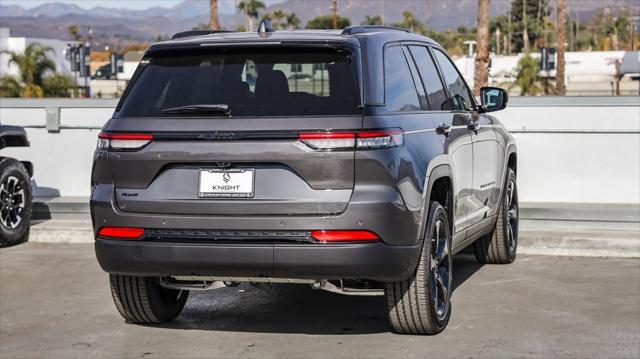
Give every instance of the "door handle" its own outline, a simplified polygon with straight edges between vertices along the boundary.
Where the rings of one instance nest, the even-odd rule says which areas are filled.
[[[445,123],[442,123],[436,127],[436,132],[437,134],[446,135],[451,131],[451,127],[450,125]]]

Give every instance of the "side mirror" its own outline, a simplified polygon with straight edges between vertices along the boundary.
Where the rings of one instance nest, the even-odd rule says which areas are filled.
[[[482,87],[480,90],[481,101],[483,112],[490,112],[502,110],[506,107],[508,100],[508,96],[507,91],[501,88],[493,87]]]

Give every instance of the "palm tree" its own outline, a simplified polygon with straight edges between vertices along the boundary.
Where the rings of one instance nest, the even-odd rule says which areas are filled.
[[[379,16],[374,16],[366,15],[362,23],[361,21],[361,25],[382,25],[382,18]]]
[[[286,15],[286,24],[289,29],[299,28],[301,21],[297,15],[293,12],[292,12]]]
[[[20,97],[22,89],[22,87],[18,79],[13,76],[8,75],[0,77],[0,97]]]
[[[475,64],[474,93],[477,97],[480,93],[480,88],[488,85],[489,43],[489,0],[478,0],[477,5],[477,46]]]
[[[275,9],[272,14],[273,25],[276,29],[281,30],[285,29],[285,24],[281,21],[285,18],[286,14],[280,9]]]
[[[539,83],[538,79],[539,61],[527,54],[519,60],[516,70],[517,73],[515,82],[511,84],[510,88],[519,87],[521,96],[532,95],[536,95],[542,91],[542,88]]]
[[[557,29],[558,33],[557,48],[557,60],[556,83],[556,92],[560,95],[564,95],[566,90],[564,81],[565,69],[565,53],[566,31],[566,4],[565,0],[557,0]]]
[[[80,35],[80,30],[78,26],[76,25],[72,25],[67,28],[67,31],[71,36],[74,40],[79,42],[83,41],[83,38],[81,34]]]
[[[265,9],[265,4],[258,0],[241,0],[238,4],[237,8],[245,14],[247,21],[249,31],[253,31],[253,19],[258,19],[258,13],[259,9]]]
[[[16,64],[20,72],[20,77],[25,86],[30,87],[34,85],[42,88],[44,81],[44,76],[47,71],[55,72],[56,68],[55,63],[46,54],[50,52],[54,53],[54,50],[50,47],[43,46],[38,43],[33,43],[28,45],[23,53],[18,53],[11,51],[3,51],[1,52],[9,54],[9,64]]]
[[[212,30],[219,30],[220,26],[218,16],[218,0],[210,0],[210,26]]]

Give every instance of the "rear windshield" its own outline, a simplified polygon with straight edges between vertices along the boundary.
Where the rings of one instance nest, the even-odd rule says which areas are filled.
[[[240,50],[182,54],[168,54],[151,58],[122,101],[116,117],[170,117],[190,115],[199,116],[219,116],[224,114],[195,112],[188,113],[165,110],[182,106],[215,105],[223,104],[230,107],[232,116],[286,116],[309,115],[359,115],[356,84],[351,58],[335,50],[320,49],[316,50],[302,49],[272,49],[258,52],[254,50],[250,52]]]

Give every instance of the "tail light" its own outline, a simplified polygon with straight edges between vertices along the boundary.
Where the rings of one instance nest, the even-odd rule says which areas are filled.
[[[400,129],[385,129],[381,130],[344,132],[303,132],[299,134],[299,140],[309,147],[315,150],[335,150],[358,149],[379,149],[400,146],[403,144],[403,131]]]
[[[325,243],[348,242],[377,241],[380,239],[377,234],[370,231],[354,230],[331,230],[327,231],[323,230],[311,231],[312,238]]]
[[[103,227],[98,231],[98,236],[103,237],[122,239],[139,239],[144,233],[144,229],[140,228],[122,227]]]
[[[139,149],[147,145],[153,140],[153,136],[151,134],[133,133],[105,133],[103,132],[98,135],[98,143],[97,147],[100,149],[129,150]]]

